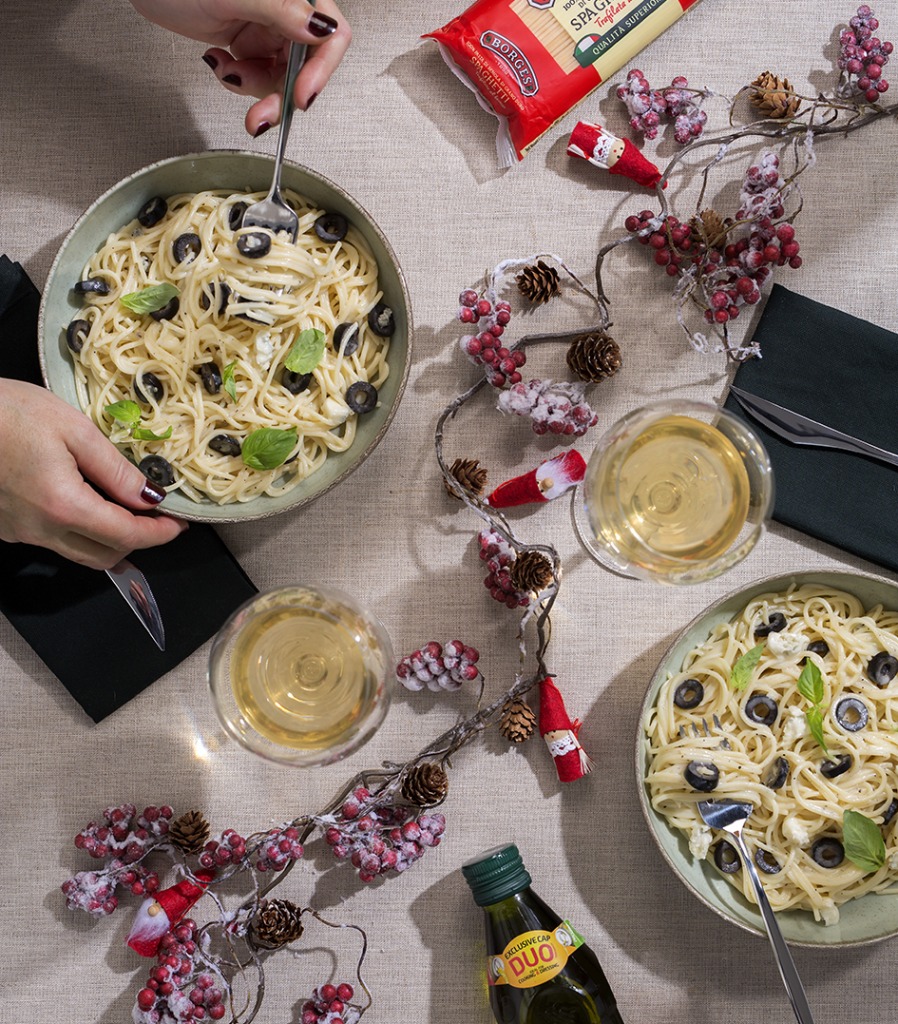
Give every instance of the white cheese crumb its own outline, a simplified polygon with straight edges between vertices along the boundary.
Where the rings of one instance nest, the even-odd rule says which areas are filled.
[[[271,338],[271,332],[266,331],[257,335],[255,341],[255,361],[257,366],[263,371],[267,371],[270,367],[274,351],[274,344]]]
[[[778,656],[796,654],[806,649],[806,638],[800,634],[782,631],[780,632],[771,632],[768,637],[767,646],[771,653]]]
[[[890,871],[898,871],[898,852],[897,852],[890,855],[888,862],[888,864]]]
[[[806,826],[797,815],[788,815],[782,827],[784,836],[789,840],[799,846],[805,846],[809,844],[811,839],[811,835]]]
[[[350,414],[350,410],[347,405],[331,397],[327,397],[322,404],[321,414],[327,419],[331,427],[336,426],[345,422],[348,418]]]
[[[711,829],[706,826],[696,826],[690,831],[689,849],[693,856],[698,860],[702,860],[706,858],[712,839]]]
[[[821,918],[825,926],[830,926],[838,923],[840,919],[840,912],[838,907],[832,904],[822,906],[820,913]]]
[[[808,732],[808,727],[806,715],[800,708],[794,707],[790,707],[786,709],[786,716],[782,737],[783,743],[788,746],[794,745],[796,741],[804,737]]]

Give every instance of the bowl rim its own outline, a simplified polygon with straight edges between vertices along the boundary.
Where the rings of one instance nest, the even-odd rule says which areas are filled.
[[[666,828],[671,836],[681,839],[682,833],[659,818],[651,807],[645,780],[644,724],[649,710],[653,707],[663,681],[660,677],[669,658],[690,632],[729,603],[741,599],[747,602],[762,593],[782,590],[792,584],[801,585],[822,582],[822,577],[845,579],[842,588],[851,593],[851,581],[890,587],[895,593],[895,609],[898,609],[898,582],[873,573],[843,569],[821,569],[778,573],[756,579],[727,592],[700,611],[677,633],[660,658],[652,674],[639,710],[634,747],[637,791],[641,810],[655,847],[676,877],[703,905],[725,921],[752,935],[767,938],[767,933],[759,910],[734,891],[755,920],[750,923],[733,915],[685,876],[660,840],[658,828]],[[892,931],[864,938],[820,942],[784,935],[788,944],[798,947],[827,950],[871,945],[898,936],[898,918]],[[795,910],[786,913],[800,915],[812,923],[813,917],[809,911]],[[880,898],[885,894],[869,893],[864,896]]]
[[[323,186],[332,190],[358,210],[383,247],[395,272],[405,310],[407,323],[405,365],[396,386],[396,395],[382,425],[349,466],[329,483],[313,494],[282,507],[265,509],[262,495],[247,503],[213,507],[245,509],[258,500],[263,506],[257,511],[241,514],[203,515],[204,503],[196,503],[197,511],[160,506],[158,512],[186,522],[204,522],[213,525],[256,521],[296,511],[312,503],[343,482],[366,461],[384,437],[394,418],[403,398],[412,365],[413,328],[413,311],[408,287],[403,270],[394,249],[378,223],[361,203],[341,186],[319,172],[295,161],[284,159],[283,165],[314,178]],[[71,239],[97,208],[126,184],[172,164],[228,157],[243,157],[274,165],[274,157],[268,154],[240,149],[220,148],[182,154],[160,159],[137,169],[115,182],[89,204],[66,233],[56,252],[41,292],[37,323],[38,355],[44,386],[58,397],[66,399],[51,387],[44,343],[47,299],[50,285]],[[81,412],[80,405],[73,405]]]

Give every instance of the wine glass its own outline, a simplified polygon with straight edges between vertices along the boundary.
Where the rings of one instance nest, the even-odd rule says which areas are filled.
[[[773,502],[773,478],[769,457],[757,436],[743,421],[714,405],[686,400],[665,400],[634,410],[613,425],[600,440],[589,461],[585,477],[575,496],[574,518],[582,544],[597,562],[619,574],[671,584],[691,584],[716,577],[744,559],[763,534]]]
[[[231,615],[213,641],[207,675],[216,712],[227,733],[243,747],[276,763],[305,767],[332,763],[355,751],[370,738],[385,718],[392,692],[389,682],[394,663],[390,638],[380,621],[356,599],[332,587],[295,585],[258,594]]]

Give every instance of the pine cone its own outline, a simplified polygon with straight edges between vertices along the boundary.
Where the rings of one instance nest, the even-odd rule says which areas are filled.
[[[701,212],[699,216],[692,218],[691,225],[693,233],[703,240],[711,248],[717,248],[724,244],[726,237],[727,225],[723,218],[714,209],[710,208]]]
[[[449,471],[464,489],[476,496],[481,495],[486,487],[487,479],[487,472],[485,468],[481,467],[477,459],[464,459],[456,458]],[[448,493],[452,496],[458,498],[459,496],[453,491],[448,483],[444,481]]]
[[[508,702],[502,710],[499,722],[499,730],[505,738],[514,743],[521,743],[528,739],[533,733],[536,721],[536,715],[530,707],[524,700],[517,699]]]
[[[404,799],[419,807],[432,807],[441,803],[447,796],[449,783],[447,774],[437,762],[425,762],[412,768],[402,783],[401,792]]]
[[[533,266],[525,267],[521,273],[516,277],[517,286],[522,295],[534,304],[544,304],[560,292],[559,277],[556,269],[540,260]]]
[[[249,939],[257,947],[271,950],[279,948],[299,938],[303,931],[300,908],[288,900],[264,901],[250,923],[249,932]]]
[[[800,99],[796,96],[788,79],[784,77],[781,79],[766,70],[752,82],[749,97],[750,103],[767,118],[780,119],[792,118],[798,110]]]
[[[194,810],[185,813],[170,824],[167,834],[168,840],[175,846],[186,854],[191,855],[200,853],[209,838],[210,832],[210,825],[199,811]]]
[[[554,572],[550,560],[540,552],[533,550],[527,550],[518,556],[511,565],[510,572],[511,582],[517,590],[525,592],[538,592],[549,586],[554,579]]]
[[[568,366],[582,380],[594,383],[599,382],[613,375],[622,365],[620,349],[616,342],[602,330],[581,335],[574,339],[569,348],[567,355]]]

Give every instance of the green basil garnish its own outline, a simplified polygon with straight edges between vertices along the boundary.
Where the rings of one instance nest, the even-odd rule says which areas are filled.
[[[879,826],[869,818],[859,812],[852,810],[846,810],[843,819],[843,840],[846,857],[867,873],[877,872],[884,864],[886,857],[886,846]]]
[[[139,423],[141,416],[141,412],[140,408],[136,402],[129,400],[124,400],[106,406],[104,411],[113,419],[120,424],[127,427],[134,427]]]
[[[729,683],[734,690],[742,690],[747,686],[764,650],[765,644],[764,641],[752,648],[740,657],[733,666],[730,676]]]
[[[138,291],[128,293],[120,297],[120,303],[131,311],[141,314],[151,313],[163,308],[175,297],[179,295],[179,289],[171,283],[163,283],[146,287]]]
[[[297,428],[285,430],[273,428],[261,428],[249,434],[243,443],[241,452],[244,463],[252,468],[259,470],[271,470],[283,464],[289,456],[295,446],[297,438]]]
[[[235,380],[235,373],[236,361],[232,361],[223,368],[222,373],[222,385],[225,391],[232,400],[236,401],[237,396]]]
[[[292,372],[301,374],[311,372],[319,363],[324,353],[326,342],[326,336],[322,331],[313,328],[302,331],[294,342],[285,360],[285,368]]]
[[[172,433],[172,427],[170,424],[163,434],[157,434],[147,428],[135,427],[132,431],[132,438],[139,440],[165,440],[171,437]]]

